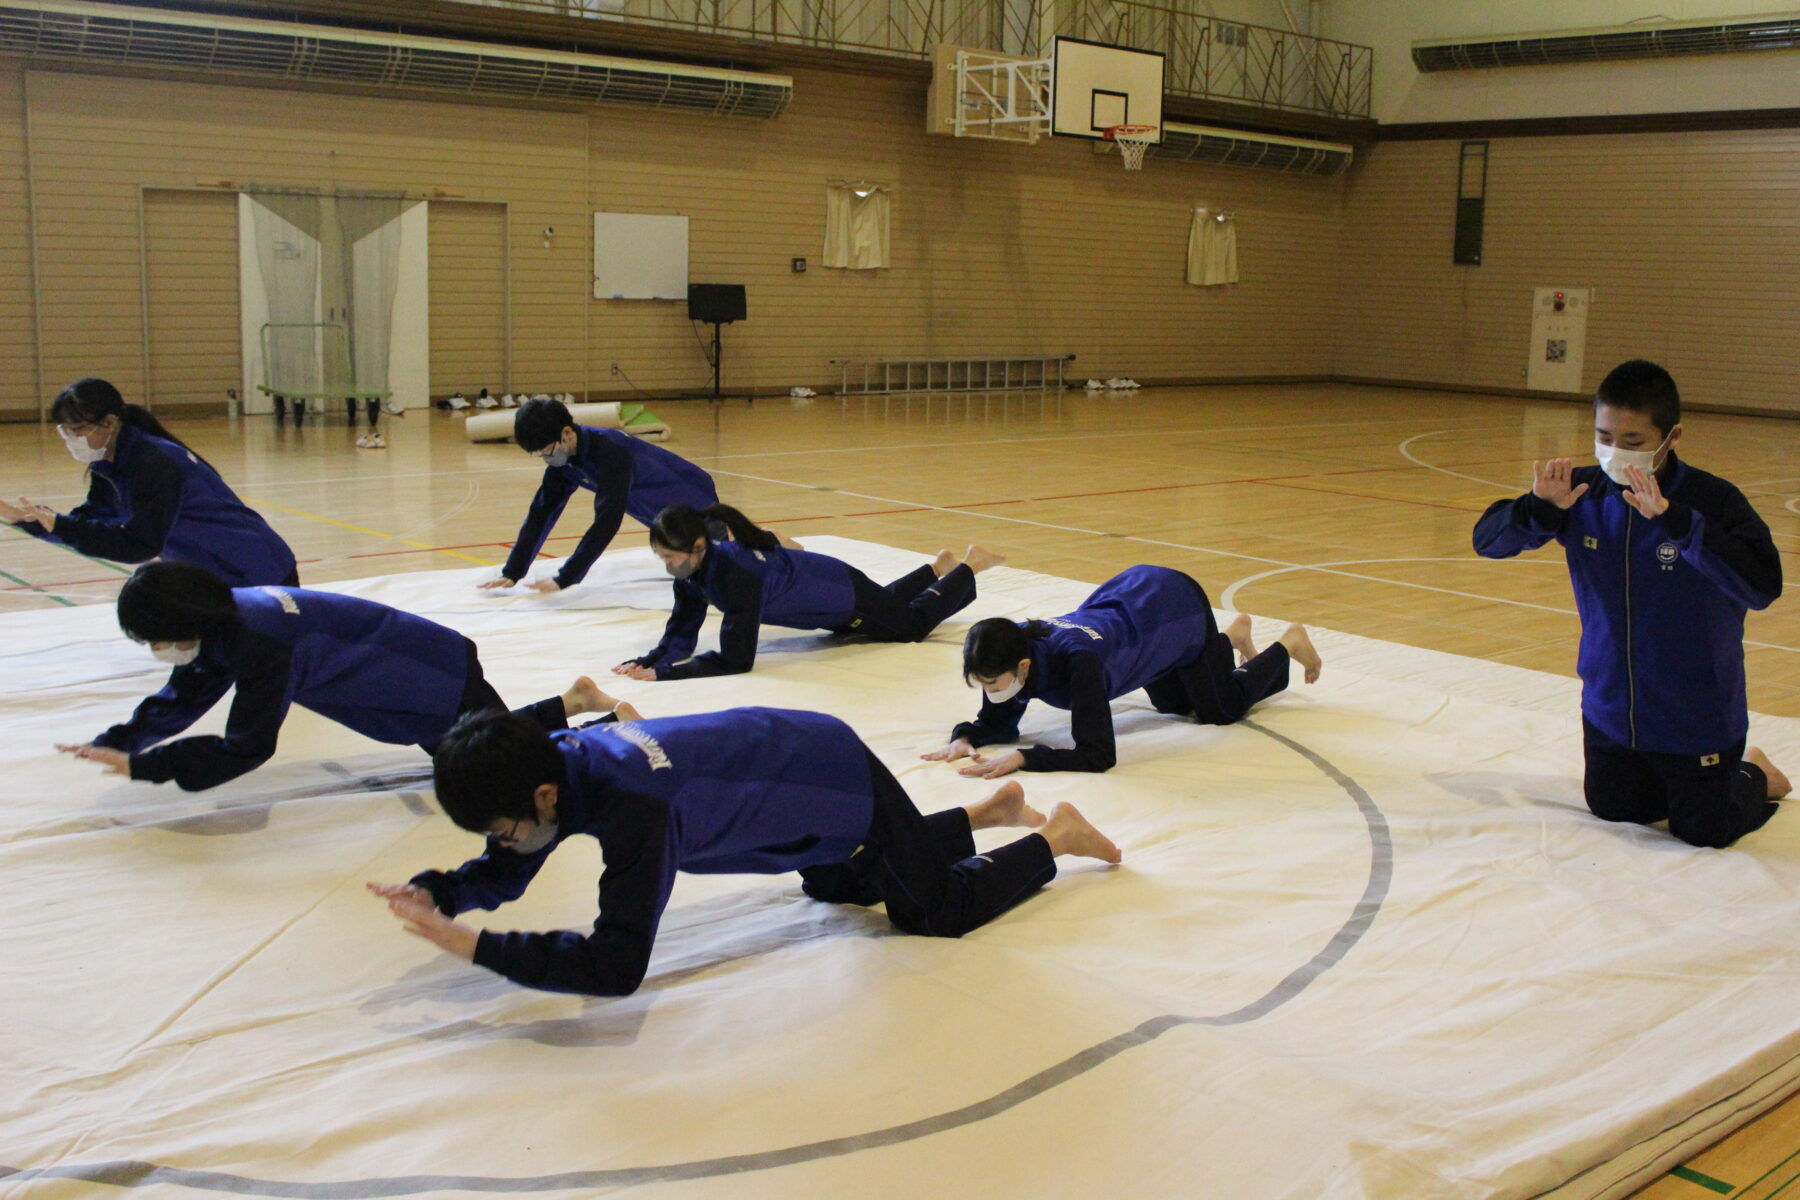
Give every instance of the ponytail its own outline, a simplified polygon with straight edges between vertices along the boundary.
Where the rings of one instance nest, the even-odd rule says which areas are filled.
[[[753,550],[772,550],[781,548],[779,538],[773,533],[757,526],[736,508],[716,502],[703,511],[684,505],[671,505],[661,511],[650,526],[650,539],[654,544],[679,553],[688,553],[701,541],[732,540]]]
[[[110,416],[119,418],[122,426],[128,426],[154,437],[171,442],[203,461],[198,454],[172,433],[146,408],[141,405],[126,403],[117,388],[108,381],[93,377],[88,377],[76,381],[63,389],[52,403],[50,413],[52,420],[58,424],[98,425]]]

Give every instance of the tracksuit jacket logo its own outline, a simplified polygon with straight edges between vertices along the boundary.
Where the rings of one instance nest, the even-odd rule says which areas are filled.
[[[657,740],[648,734],[627,725],[619,725],[609,731],[634,745],[645,753],[649,761],[651,770],[672,769],[672,764],[666,752]]]

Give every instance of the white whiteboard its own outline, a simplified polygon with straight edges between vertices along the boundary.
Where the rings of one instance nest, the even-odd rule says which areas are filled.
[[[688,216],[677,216],[596,212],[594,216],[594,298],[599,299],[651,299],[686,300],[688,279]]]

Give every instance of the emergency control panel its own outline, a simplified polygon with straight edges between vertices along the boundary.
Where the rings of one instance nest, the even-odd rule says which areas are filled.
[[[1587,319],[1595,290],[1591,288],[1537,288],[1534,292],[1531,350],[1527,370],[1527,386],[1533,390],[1573,393],[1582,393],[1582,375]]]

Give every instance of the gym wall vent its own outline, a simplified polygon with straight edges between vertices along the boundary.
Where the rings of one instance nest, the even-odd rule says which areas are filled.
[[[1793,49],[1800,48],[1800,14],[1755,16],[1729,20],[1673,21],[1491,37],[1431,40],[1412,43],[1412,59],[1420,72],[1639,59]]]
[[[586,103],[619,103],[742,117],[775,118],[788,106],[794,85],[787,76],[316,25],[71,0],[0,0],[0,51],[36,58],[246,74],[292,80],[416,89],[469,95]]]

